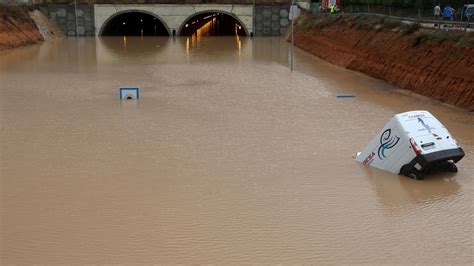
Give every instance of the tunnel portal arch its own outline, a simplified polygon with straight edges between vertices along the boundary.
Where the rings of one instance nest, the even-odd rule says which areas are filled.
[[[252,5],[228,4],[94,4],[94,24],[96,36],[103,36],[104,28],[114,18],[122,14],[129,12],[137,12],[151,15],[161,22],[166,29],[169,36],[179,36],[186,22],[194,16],[198,16],[205,13],[218,12],[230,17],[240,24],[245,35],[250,36],[253,31],[254,11]]]
[[[117,12],[109,16],[103,23],[101,27],[98,36],[112,36],[108,34],[109,27],[112,27],[111,23],[116,23],[116,19],[117,20],[124,16],[135,14],[140,17],[140,15],[145,16],[153,17],[154,20],[157,20],[159,26],[161,27],[159,36],[171,36],[171,32],[168,26],[165,21],[156,14],[150,11],[142,10],[131,9],[129,10],[125,10]],[[146,34],[149,36],[154,36],[151,34]],[[160,34],[165,33],[167,34]]]

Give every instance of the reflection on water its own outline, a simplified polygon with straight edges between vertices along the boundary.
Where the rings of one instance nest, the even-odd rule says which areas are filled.
[[[397,89],[381,81],[328,64],[301,51],[296,51],[296,71],[288,71],[288,43],[278,38],[247,38],[234,36],[197,38],[69,38],[0,53],[0,108],[2,252],[1,264],[49,264],[229,263],[400,264],[469,264],[473,259],[472,219],[473,211],[474,134],[472,114]],[[465,149],[466,157],[460,161],[458,174],[443,173],[418,182],[396,175],[362,167],[351,159],[352,154],[361,150],[395,113],[425,108],[439,118]],[[125,86],[141,87],[140,101],[118,101],[118,88]],[[356,94],[351,101],[335,99],[340,92]]]
[[[99,39],[96,48],[97,57],[100,64],[114,64],[122,62],[139,63],[144,63],[189,62],[202,63],[208,60],[216,62],[221,61],[232,60],[236,59],[241,60],[243,55],[248,59],[252,55],[251,51],[252,47],[249,44],[249,38],[243,38],[237,35],[232,37],[213,37],[199,38],[193,35],[189,37],[176,38],[160,37],[152,38],[130,37],[103,37]],[[219,47],[211,48],[216,42],[219,43]],[[210,54],[208,49],[214,49]],[[233,40],[231,43],[227,40]],[[248,52],[242,53],[243,50]]]
[[[168,37],[144,38],[137,36],[124,36],[119,38],[117,37],[103,37],[99,38],[100,46],[105,48],[108,52],[112,53],[115,57],[119,56],[136,57],[144,58],[151,57],[160,52],[166,49],[171,39]]]
[[[441,173],[429,176],[426,182],[419,182],[408,178],[404,176],[394,176],[378,169],[366,168],[368,179],[370,183],[374,188],[380,202],[389,210],[400,212],[409,212],[415,210],[417,205],[430,204],[437,201],[447,201],[458,196],[461,188],[455,177],[456,175],[452,173]]]
[[[207,36],[211,34],[213,30],[213,28],[216,23],[216,18],[213,18],[204,24],[193,33],[193,37],[200,38],[204,36]]]

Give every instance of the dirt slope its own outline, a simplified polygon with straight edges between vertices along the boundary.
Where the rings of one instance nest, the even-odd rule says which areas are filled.
[[[19,7],[8,7],[0,6],[0,50],[2,50],[22,46],[32,44],[36,44],[42,42],[43,38],[37,28],[35,24],[30,18],[27,11]]]
[[[474,47],[470,46],[462,47],[450,41],[440,43],[433,41],[424,42],[418,45],[414,45],[413,36],[408,36],[392,31],[382,31],[368,27],[362,28],[340,21],[321,28],[314,28],[308,31],[304,30],[297,31],[295,39],[296,45],[327,61],[344,67],[362,72],[374,77],[385,80],[399,87],[413,91],[443,102],[474,111]]]
[[[34,21],[40,33],[43,37],[45,41],[51,40],[64,37],[64,34],[59,27],[40,11],[38,10],[34,10],[30,12],[29,13],[30,18]]]

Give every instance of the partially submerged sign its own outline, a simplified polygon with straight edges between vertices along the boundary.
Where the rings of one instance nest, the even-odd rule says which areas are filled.
[[[128,100],[139,99],[140,95],[140,88],[120,88],[119,91],[120,99],[123,100]]]
[[[335,97],[339,99],[355,98],[356,96],[353,94],[340,94]]]

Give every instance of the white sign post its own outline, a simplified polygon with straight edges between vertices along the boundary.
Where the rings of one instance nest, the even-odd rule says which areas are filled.
[[[301,11],[298,6],[294,4],[294,0],[292,0],[292,4],[290,7],[289,19],[291,20],[291,47],[290,66],[290,70],[293,71],[294,59],[294,19],[295,19],[299,16]]]

